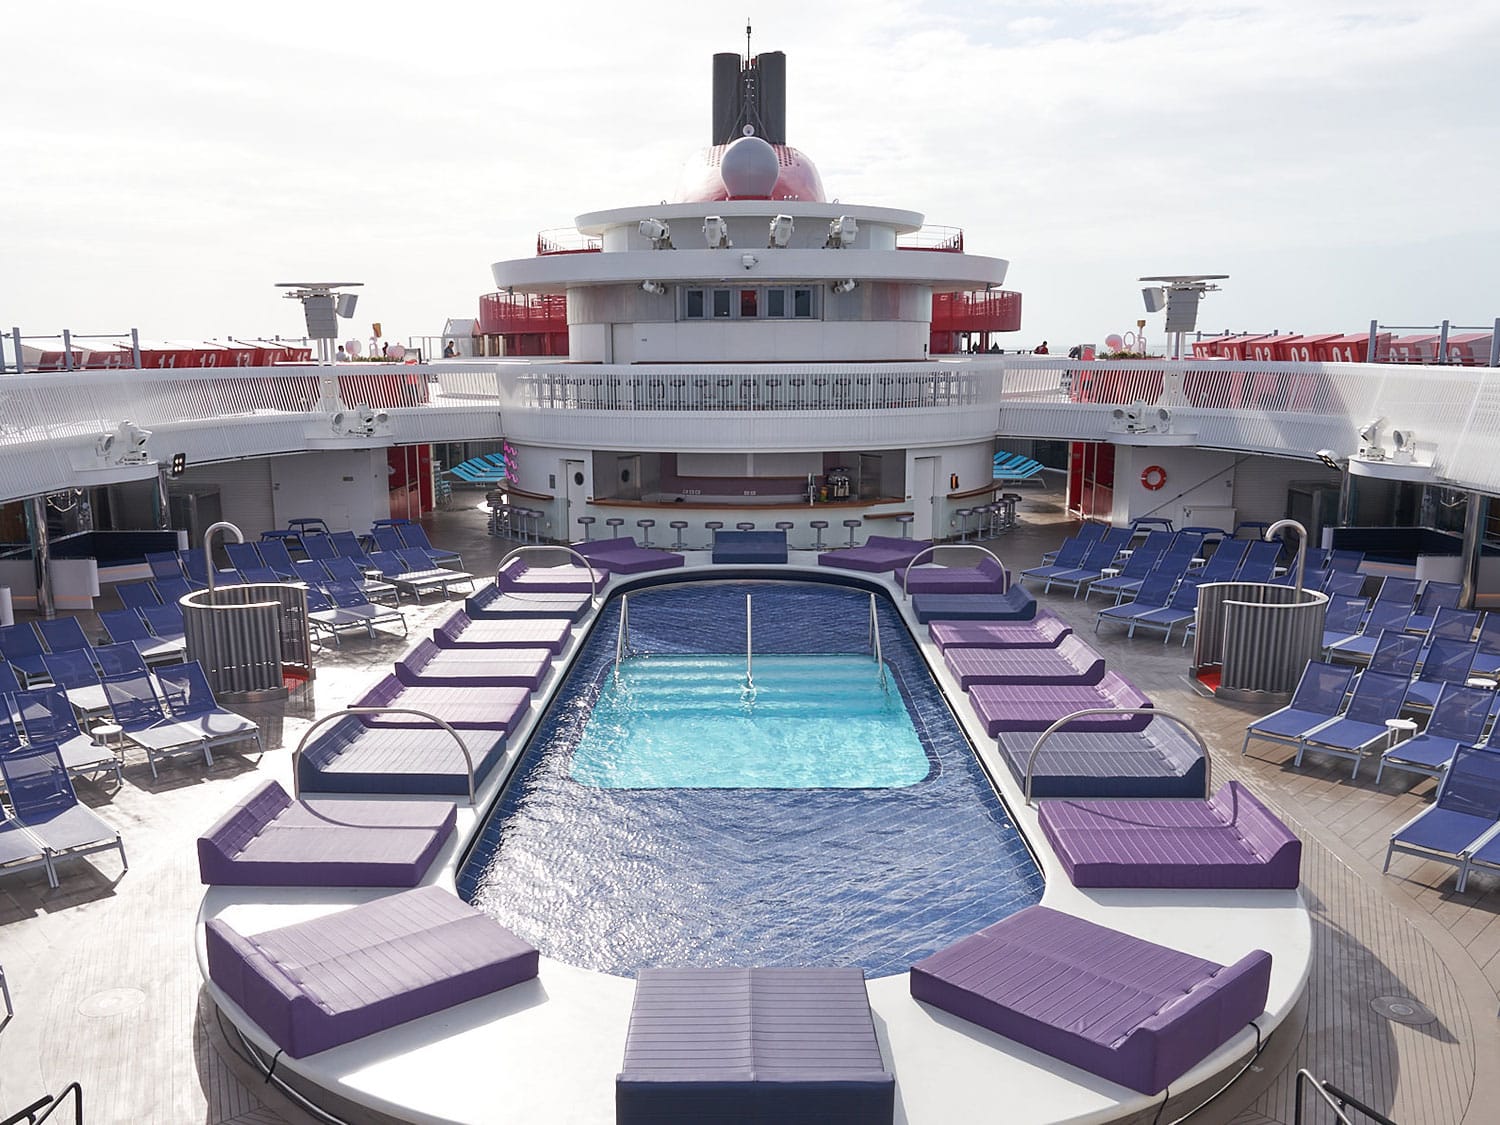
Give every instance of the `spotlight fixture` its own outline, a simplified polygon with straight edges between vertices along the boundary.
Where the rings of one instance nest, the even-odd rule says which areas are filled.
[[[672,249],[670,226],[664,221],[652,218],[648,218],[639,223],[639,232],[641,236],[651,241],[653,249]]]
[[[744,269],[749,270],[754,268],[759,260],[752,254],[747,253],[742,255],[741,262]]]
[[[179,477],[183,475],[187,466],[187,461],[186,454],[182,452],[178,452],[172,456],[170,464],[170,476],[175,477]]]
[[[667,287],[656,281],[652,280],[646,280],[641,283],[641,289],[646,293],[659,295],[667,292]]]
[[[1369,422],[1358,432],[1361,440],[1367,443],[1378,443],[1380,431],[1386,420],[1383,416]]]
[[[710,249],[729,248],[734,245],[729,237],[727,224],[721,216],[712,215],[705,218],[702,229],[706,244]]]
[[[1406,429],[1392,429],[1391,434],[1391,443],[1393,448],[1392,460],[1406,462],[1411,462],[1415,455],[1415,436],[1412,430]]]
[[[825,244],[826,248],[846,248],[853,245],[858,232],[858,224],[853,217],[845,215],[837,218],[830,223],[828,238]]]
[[[855,279],[849,278],[833,284],[831,287],[834,292],[843,294],[851,292],[859,285]]]
[[[96,452],[99,458],[113,465],[143,464],[149,461],[148,444],[152,431],[142,429],[128,419],[118,424],[114,432],[103,435],[96,441]]]
[[[1328,468],[1341,471],[1344,467],[1339,460],[1337,454],[1331,449],[1324,448],[1316,451],[1315,456],[1319,462]]]
[[[780,214],[769,222],[768,247],[783,248],[787,246],[794,231],[794,221],[791,215]]]

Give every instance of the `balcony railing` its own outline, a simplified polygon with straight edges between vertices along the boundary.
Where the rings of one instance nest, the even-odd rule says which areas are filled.
[[[904,250],[923,250],[963,253],[964,238],[962,228],[929,225],[909,234],[898,235],[896,248]]]
[[[572,228],[560,228],[540,232],[537,237],[537,256],[561,254],[590,253],[602,252],[602,241],[597,237],[584,235]]]

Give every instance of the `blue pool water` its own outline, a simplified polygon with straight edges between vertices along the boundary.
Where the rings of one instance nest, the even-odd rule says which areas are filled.
[[[929,775],[930,763],[901,694],[869,656],[827,654],[762,656],[754,662],[748,687],[745,655],[647,655],[623,661],[617,674],[607,675],[572,758],[571,777],[581,783],[609,788],[888,788],[915,784]]]
[[[611,600],[485,825],[458,882],[459,893],[555,959],[620,975],[664,965],[859,965],[871,976],[894,974],[944,945],[1040,900],[1041,876],[938,691],[903,623],[888,604],[879,603],[879,635],[892,684],[925,759],[916,780],[847,787],[825,782],[814,787],[698,785],[610,786],[575,778],[591,719],[612,678],[619,603]],[[869,594],[817,583],[687,583],[630,594],[631,665],[741,651],[744,643],[744,594],[754,592],[757,686],[779,656],[847,656],[875,675],[868,653]],[[803,688],[837,696],[833,682],[808,675]]]

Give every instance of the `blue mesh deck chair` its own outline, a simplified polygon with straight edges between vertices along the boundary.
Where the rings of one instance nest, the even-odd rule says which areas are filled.
[[[161,604],[154,588],[149,582],[143,581],[116,585],[115,592],[124,608],[135,610]]]
[[[399,593],[393,584],[369,577],[354,559],[345,557],[339,558],[324,560],[323,566],[333,580],[354,583],[370,600],[390,599],[393,604],[399,604]]]
[[[1089,521],[1085,521],[1074,535],[1064,542],[1081,540],[1086,550],[1087,545],[1102,537],[1109,525]],[[1042,554],[1042,565],[1053,562],[1058,552],[1052,551]]]
[[[1392,601],[1382,604],[1372,604],[1366,616],[1359,634],[1336,642],[1328,647],[1327,654],[1330,659],[1366,664],[1373,654],[1383,634],[1387,632],[1403,633],[1406,620],[1409,615],[1408,609]]]
[[[1419,637],[1389,629],[1382,632],[1369,661],[1368,670],[1410,678],[1415,674],[1418,660],[1422,650],[1422,643]]]
[[[1161,629],[1164,633],[1163,644],[1168,643],[1173,628],[1180,624],[1189,624],[1195,621],[1198,601],[1198,587],[1201,583],[1196,578],[1184,577],[1177,585],[1171,599],[1165,607],[1147,612],[1135,621],[1134,628],[1148,630]],[[1184,629],[1184,646],[1189,630]]]
[[[1205,565],[1195,572],[1200,582],[1214,583],[1231,581],[1239,570],[1250,542],[1246,540],[1222,539]]]
[[[1085,595],[1086,602],[1097,591],[1114,597],[1114,604],[1118,605],[1127,594],[1133,594],[1153,571],[1157,569],[1162,557],[1161,553],[1142,548],[1133,552],[1118,574],[1104,577],[1090,584]],[[1176,569],[1163,572],[1169,573],[1174,580],[1181,572]]]
[[[48,682],[47,672],[43,658],[45,653],[41,640],[30,624],[23,623],[10,626],[0,627],[0,658],[9,663],[25,686]]]
[[[59,653],[69,651],[87,651],[92,647],[77,618],[71,617],[61,617],[49,620],[38,620],[34,623],[50,653]]]
[[[407,547],[420,550],[439,565],[452,565],[459,568],[463,566],[461,556],[456,552],[438,548],[431,542],[424,528],[418,523],[408,522],[397,526],[398,533]]]
[[[396,623],[402,627],[403,635],[407,635],[408,629],[405,618],[399,609],[372,603],[356,582],[331,579],[323,589],[336,608],[358,615],[366,621],[370,638],[374,637],[374,625]]]
[[[137,610],[128,609],[116,611],[101,611],[98,616],[111,644],[95,648],[94,657],[104,675],[111,674],[105,666],[103,654],[107,648],[116,648],[129,643],[137,652],[137,657],[148,663],[167,663],[181,659],[185,651],[185,639],[159,638],[150,633]]]
[[[195,588],[187,579],[180,577],[174,578],[155,578],[152,583],[155,587],[162,605],[176,607],[181,598],[193,592]],[[152,611],[160,608],[156,606],[140,606],[141,612]]]
[[[64,857],[79,857],[111,849],[119,850],[122,867],[129,869],[121,836],[91,809],[79,803],[57,748],[48,742],[35,742],[0,756],[0,773],[4,777],[14,817],[44,848],[51,864]]]
[[[1364,559],[1364,552],[1344,549],[1333,549],[1330,554],[1329,563],[1330,569],[1348,572],[1356,572],[1362,564]]]
[[[1450,684],[1461,686],[1468,680],[1477,645],[1473,642],[1441,639],[1433,642],[1424,654],[1419,673],[1409,686],[1406,703],[1408,709],[1430,710],[1444,686]]]
[[[1049,592],[1053,585],[1073,589],[1075,598],[1081,587],[1102,578],[1104,569],[1112,566],[1117,550],[1113,544],[1100,540],[1089,548],[1076,568],[1048,576],[1044,581],[1044,593]]]
[[[1369,748],[1381,743],[1389,743],[1392,733],[1385,721],[1398,717],[1401,710],[1409,681],[1403,676],[1367,670],[1360,676],[1344,712],[1332,722],[1320,726],[1302,735],[1293,765],[1299,767],[1308,750],[1352,760],[1351,778],[1357,777],[1359,766]]]
[[[195,660],[157,671],[156,678],[174,724],[196,726],[203,734],[205,742],[211,747],[254,740],[258,751],[264,750],[258,724],[218,705],[201,665]]]
[[[117,785],[123,782],[121,761],[113,751],[96,743],[93,738],[80,730],[68,697],[58,688],[16,693],[12,698],[29,743],[54,743],[69,775],[93,780],[112,774]]]
[[[145,556],[145,560],[149,567],[153,578],[186,577],[176,551],[165,552],[148,552]]]
[[[212,765],[212,756],[203,733],[195,726],[175,723],[163,708],[150,675],[142,673],[128,673],[123,675],[104,677],[103,682],[116,723],[122,727],[126,739],[146,752],[153,778],[157,776],[157,758],[183,754],[201,753],[206,765]]]
[[[1366,576],[1359,573],[1329,569],[1325,571],[1322,586],[1323,591],[1331,596],[1362,596]]]
[[[1127,636],[1133,636],[1137,619],[1154,610],[1163,608],[1169,603],[1176,580],[1175,574],[1156,568],[1149,572],[1142,581],[1132,601],[1105,608],[1096,614],[1096,633],[1104,619],[1128,625]]]
[[[1438,609],[1426,631],[1426,643],[1430,644],[1439,639],[1445,639],[1466,642],[1474,639],[1474,633],[1479,624],[1480,614],[1476,611],[1469,611],[1456,608],[1445,607]]]
[[[1484,748],[1460,747],[1455,753],[1439,787],[1434,803],[1392,833],[1383,869],[1387,873],[1394,853],[1408,854],[1459,868],[1456,890],[1461,893],[1466,887],[1472,853],[1488,850],[1500,828],[1500,753]]]
[[[1415,608],[1408,622],[1408,630],[1425,633],[1430,629],[1438,612],[1443,609],[1458,609],[1461,588],[1459,584],[1433,581],[1428,581],[1417,598]]]
[[[1249,741],[1253,738],[1285,743],[1299,743],[1303,736],[1318,727],[1334,720],[1338,715],[1355,673],[1353,668],[1309,660],[1288,705],[1247,725],[1242,754],[1247,753]]]
[[[1235,576],[1236,581],[1245,582],[1270,583],[1275,576],[1275,569],[1283,547],[1280,541],[1251,540],[1240,567]]]
[[[284,580],[297,580],[293,561],[284,541],[280,539],[263,540],[257,545],[264,563]]]
[[[1471,672],[1491,676],[1500,675],[1500,612],[1486,613],[1480,626],[1477,641],[1478,648]]]
[[[140,615],[154,635],[161,640],[179,641],[184,638],[185,631],[180,607],[175,602],[157,607],[140,610]]]
[[[328,534],[308,532],[301,537],[303,550],[309,559],[321,561],[327,559],[337,557],[338,552],[334,543]]]
[[[1080,565],[1089,549],[1096,543],[1098,535],[1087,539],[1080,536],[1075,536],[1064,541],[1050,558],[1044,554],[1042,565],[1021,571],[1020,577],[1043,579],[1075,569]]]
[[[264,566],[264,561],[256,545],[252,542],[237,543],[227,542],[223,544],[228,558],[233,567],[241,572]]]
[[[1412,612],[1419,584],[1416,579],[1412,579],[1393,576],[1388,576],[1383,579],[1375,600],[1376,605],[1390,602],[1399,604],[1408,615]]]
[[[95,648],[94,655],[102,677],[129,673],[145,674],[150,657],[142,651],[141,643],[129,641]]]
[[[93,648],[46,654],[44,659],[52,685],[63,692],[72,708],[86,718],[107,713],[108,705],[99,678]]]
[[[1480,744],[1494,695],[1492,690],[1447,683],[1439,692],[1426,728],[1416,736],[1395,744],[1384,752],[1377,766],[1376,782],[1378,786],[1386,767],[1435,777],[1441,776],[1459,747]]]
[[[1360,597],[1335,595],[1330,597],[1326,608],[1321,648],[1325,649],[1358,635],[1365,614],[1369,607],[1369,600]]]

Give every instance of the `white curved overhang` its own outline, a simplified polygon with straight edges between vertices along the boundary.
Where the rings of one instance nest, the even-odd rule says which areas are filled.
[[[913,233],[922,227],[925,217],[920,213],[903,209],[838,203],[789,200],[743,199],[731,200],[649,204],[586,213],[576,217],[575,225],[583,235],[600,236],[612,227],[633,226],[643,219],[656,218],[669,222],[703,217],[712,213],[726,218],[745,217],[773,217],[780,214],[790,215],[795,220],[832,220],[842,216],[851,216],[861,224],[873,224],[891,227],[899,234]]]
[[[847,278],[929,285],[936,291],[965,291],[1003,285],[1009,264],[1004,259],[935,250],[783,249],[760,247],[736,247],[725,249],[691,249],[548,255],[493,263],[492,272],[498,289],[527,293],[558,293],[574,286],[637,283],[648,280],[670,283],[732,283],[738,281],[824,281]]]

